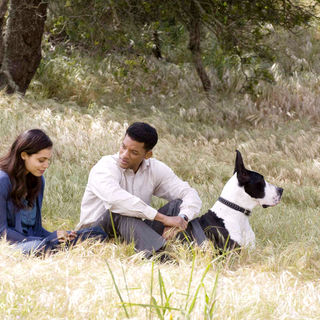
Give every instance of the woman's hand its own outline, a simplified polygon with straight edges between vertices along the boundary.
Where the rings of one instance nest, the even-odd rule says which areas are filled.
[[[71,241],[74,240],[76,238],[77,234],[76,232],[72,230],[70,231],[58,230],[57,233],[57,237],[60,243],[61,242]]]

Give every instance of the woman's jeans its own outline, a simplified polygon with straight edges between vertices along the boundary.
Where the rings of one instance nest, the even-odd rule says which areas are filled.
[[[59,249],[62,246],[58,239],[51,240],[47,240],[47,238],[43,238],[45,239],[34,240],[16,243],[15,244],[15,248],[21,250],[23,254],[40,253],[45,253]],[[103,241],[108,239],[107,234],[103,231],[101,227],[97,226],[96,227],[92,227],[80,230],[76,232],[78,234],[74,240],[66,242],[64,247],[71,247],[75,245],[79,242],[88,239],[93,239],[99,241]]]

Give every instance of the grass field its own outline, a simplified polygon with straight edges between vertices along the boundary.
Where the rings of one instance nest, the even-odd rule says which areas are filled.
[[[45,259],[24,256],[2,241],[0,245],[0,315],[2,319],[276,319],[320,319],[320,221],[319,217],[320,193],[320,129],[319,76],[315,72],[308,70],[286,77],[274,66],[278,81],[276,85],[261,85],[260,95],[253,99],[246,95],[232,94],[232,87],[237,80],[236,73],[230,75],[229,93],[209,98],[201,93],[201,88],[191,68],[156,62],[129,62],[120,57],[116,59],[109,57],[99,63],[73,56],[72,63],[58,57],[49,65],[44,65],[26,97],[0,95],[0,154],[4,154],[17,135],[23,130],[36,127],[44,129],[54,141],[54,160],[45,174],[46,186],[43,208],[44,226],[50,230],[74,228],[79,220],[80,204],[90,168],[104,155],[116,152],[127,125],[136,120],[148,121],[159,130],[160,140],[154,151],[154,156],[168,164],[179,176],[196,188],[203,202],[202,214],[209,209],[216,200],[224,184],[233,173],[235,150],[239,149],[248,168],[262,173],[269,182],[284,188],[283,201],[276,207],[267,209],[257,208],[252,214],[251,223],[257,239],[256,250],[218,257],[210,244],[203,250],[196,248],[192,250],[178,243],[172,243],[168,249],[177,262],[161,264],[151,260],[144,260],[133,251],[133,246],[112,242],[105,244],[85,243],[69,251],[62,251]],[[153,206],[158,207],[162,202],[154,198]],[[125,77],[120,77],[124,69],[127,73]]]

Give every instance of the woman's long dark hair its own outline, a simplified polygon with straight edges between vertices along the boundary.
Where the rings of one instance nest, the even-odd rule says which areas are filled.
[[[29,155],[35,154],[44,149],[51,148],[53,144],[49,137],[40,129],[30,129],[19,135],[12,145],[8,153],[4,157],[0,158],[0,169],[6,172],[10,177],[12,188],[10,196],[13,203],[17,208],[33,207],[36,198],[41,188],[41,177],[36,177],[30,173],[26,174],[26,170],[25,163],[21,156],[21,152],[25,152]],[[27,205],[24,201],[24,198],[27,202]]]

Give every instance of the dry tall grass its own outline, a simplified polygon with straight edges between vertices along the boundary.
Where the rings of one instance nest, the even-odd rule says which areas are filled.
[[[65,66],[56,61],[54,72],[61,73],[58,99],[48,99],[48,89],[54,97],[54,89],[43,82],[34,83],[32,91],[25,97],[0,95],[0,155],[6,151],[16,135],[23,130],[34,127],[44,128],[53,140],[55,152],[53,162],[46,174],[46,187],[43,207],[44,225],[49,231],[59,228],[72,229],[78,221],[81,200],[89,170],[102,155],[116,152],[128,124],[136,120],[148,121],[159,129],[160,140],[155,150],[155,156],[173,168],[176,173],[197,189],[203,201],[203,213],[214,204],[226,180],[232,175],[236,148],[242,152],[247,167],[263,174],[267,180],[285,189],[282,202],[279,206],[267,209],[256,208],[250,220],[257,239],[256,249],[222,257],[217,257],[210,244],[203,250],[192,250],[178,243],[172,243],[169,250],[177,262],[161,264],[156,261],[146,261],[134,253],[133,246],[110,242],[106,244],[85,243],[69,251],[63,251],[44,259],[24,256],[2,241],[0,245],[0,316],[5,319],[170,319],[320,319],[320,259],[319,184],[320,178],[319,83],[318,74],[306,70],[287,78],[279,66],[274,65],[274,72],[279,74],[277,86],[264,85],[257,99],[232,95],[221,97],[213,103],[201,94],[196,79],[189,69],[153,62],[147,67],[155,71],[151,73],[120,59],[116,65],[101,64],[98,69],[84,69],[75,76],[78,66],[68,69],[71,75],[64,75]],[[114,70],[123,68],[123,63],[129,65],[130,76],[121,82]],[[154,206],[160,205],[160,201],[154,199]]]

